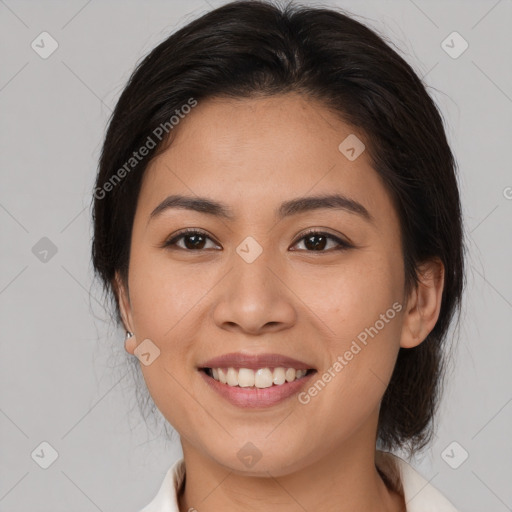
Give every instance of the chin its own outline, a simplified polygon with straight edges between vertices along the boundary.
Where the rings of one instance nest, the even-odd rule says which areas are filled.
[[[217,445],[213,447],[210,456],[216,463],[237,474],[247,476],[267,477],[271,475],[275,477],[284,476],[299,470],[306,466],[307,462],[304,456],[304,442],[291,446],[289,440],[279,439],[276,446],[267,440],[265,445],[265,439],[263,435],[260,443],[256,438],[244,443],[236,442],[224,447]]]

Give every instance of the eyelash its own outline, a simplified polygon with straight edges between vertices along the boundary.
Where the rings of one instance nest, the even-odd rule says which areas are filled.
[[[300,238],[295,241],[294,246],[299,242],[312,235],[322,236],[334,241],[339,245],[333,249],[313,251],[315,250],[305,250],[305,252],[316,253],[329,252],[341,250],[345,250],[355,247],[352,245],[329,233],[316,230],[313,228],[302,234]],[[187,228],[189,229],[182,230],[170,239],[164,242],[162,246],[164,248],[176,248],[189,252],[201,252],[207,249],[189,249],[177,246],[175,242],[187,236],[200,235],[213,241],[213,240],[206,232],[193,228]]]

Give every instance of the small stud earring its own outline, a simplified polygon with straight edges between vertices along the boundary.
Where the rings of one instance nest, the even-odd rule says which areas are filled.
[[[124,343],[125,350],[131,354],[134,348],[133,346],[135,342],[135,338],[133,333],[129,331],[126,331],[126,337]]]

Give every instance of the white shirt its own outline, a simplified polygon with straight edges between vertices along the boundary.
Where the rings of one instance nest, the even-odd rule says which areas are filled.
[[[407,462],[393,454],[377,450],[376,455],[376,466],[384,473],[391,483],[404,497],[406,504],[406,512],[458,512],[456,508],[434,487],[424,478]],[[179,512],[177,496],[185,475],[185,468],[184,459],[180,458],[170,467],[157,494],[151,502],[139,512]]]

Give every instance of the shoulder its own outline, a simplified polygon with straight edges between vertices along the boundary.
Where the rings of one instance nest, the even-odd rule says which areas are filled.
[[[385,452],[377,450],[376,455],[376,465],[386,476],[388,480],[395,489],[403,495],[406,503],[406,512],[458,512],[456,508],[431,484],[417,471],[407,462],[401,458],[389,452]]]
[[[179,512],[178,501],[178,493],[180,488],[183,483],[185,475],[185,468],[184,459],[181,458],[174,463],[168,470],[160,487],[157,494],[151,502],[138,512]]]

